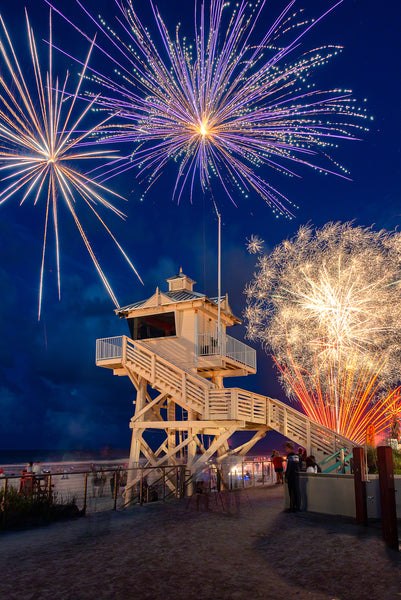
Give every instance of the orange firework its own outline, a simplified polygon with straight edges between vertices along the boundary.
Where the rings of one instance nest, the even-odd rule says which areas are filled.
[[[390,434],[389,429],[393,420],[401,414],[401,387],[397,388],[388,392],[382,393],[377,401],[381,382],[380,373],[384,363],[377,356],[367,357],[365,366],[360,369],[360,358],[358,358],[358,369],[353,368],[352,364],[341,365],[328,364],[324,375],[318,367],[314,372],[309,372],[298,365],[293,360],[288,346],[288,365],[280,365],[277,360],[273,357],[280,371],[302,407],[307,416],[359,444],[363,444],[381,434],[386,433]],[[324,377],[324,386],[320,381],[320,377]],[[377,368],[372,370],[372,364]],[[316,366],[319,358],[316,357]]]

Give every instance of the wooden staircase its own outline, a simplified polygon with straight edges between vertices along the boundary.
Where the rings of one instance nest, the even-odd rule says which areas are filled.
[[[255,394],[239,388],[218,388],[210,381],[186,370],[174,363],[174,357],[160,356],[144,343],[132,340],[125,336],[97,340],[96,365],[109,368],[117,372],[123,370],[128,374],[132,373],[143,378],[154,388],[171,397],[185,409],[195,412],[200,421],[220,423],[225,422],[237,423],[239,429],[257,429],[258,427],[277,431],[318,456],[333,455],[340,447],[352,452],[353,442],[312,420],[302,413],[282,402],[263,395]]]

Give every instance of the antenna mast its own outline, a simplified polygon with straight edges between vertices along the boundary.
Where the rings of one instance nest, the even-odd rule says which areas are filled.
[[[218,219],[218,333],[217,331],[219,353],[222,355],[221,336],[221,215],[218,210],[214,200],[214,205],[215,209]]]

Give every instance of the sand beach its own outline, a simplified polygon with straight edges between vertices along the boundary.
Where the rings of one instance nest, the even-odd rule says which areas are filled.
[[[130,599],[153,600],[280,600],[284,599],[311,600],[395,600],[401,597],[401,555],[386,549],[378,526],[362,527],[347,519],[327,517],[305,513],[291,514],[283,512],[283,487],[274,485],[236,492],[237,503],[233,502],[229,508],[211,500],[208,511],[197,511],[194,503],[183,500],[166,503],[158,502],[121,511],[97,513],[76,520],[54,524],[36,529],[1,534],[0,565],[0,598],[6,600],[124,600]]]

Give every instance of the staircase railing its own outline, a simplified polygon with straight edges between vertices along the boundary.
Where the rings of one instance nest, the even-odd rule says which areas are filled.
[[[312,420],[297,410],[280,401],[238,388],[218,388],[208,380],[196,375],[191,374],[169,360],[155,353],[151,348],[140,342],[132,340],[124,336],[97,340],[96,362],[121,360],[122,365],[132,369],[138,374],[146,378],[149,383],[161,391],[169,394],[182,401],[186,408],[196,410],[204,420],[238,420],[267,426],[278,431],[306,448],[313,448],[329,455],[341,448],[345,448],[348,455],[352,450],[353,442]]]
[[[334,471],[347,473],[351,468],[351,460],[353,457],[353,453],[349,452],[349,448],[345,447],[340,448],[340,449],[328,456],[323,460],[318,463],[321,468],[323,473],[330,473]]]

